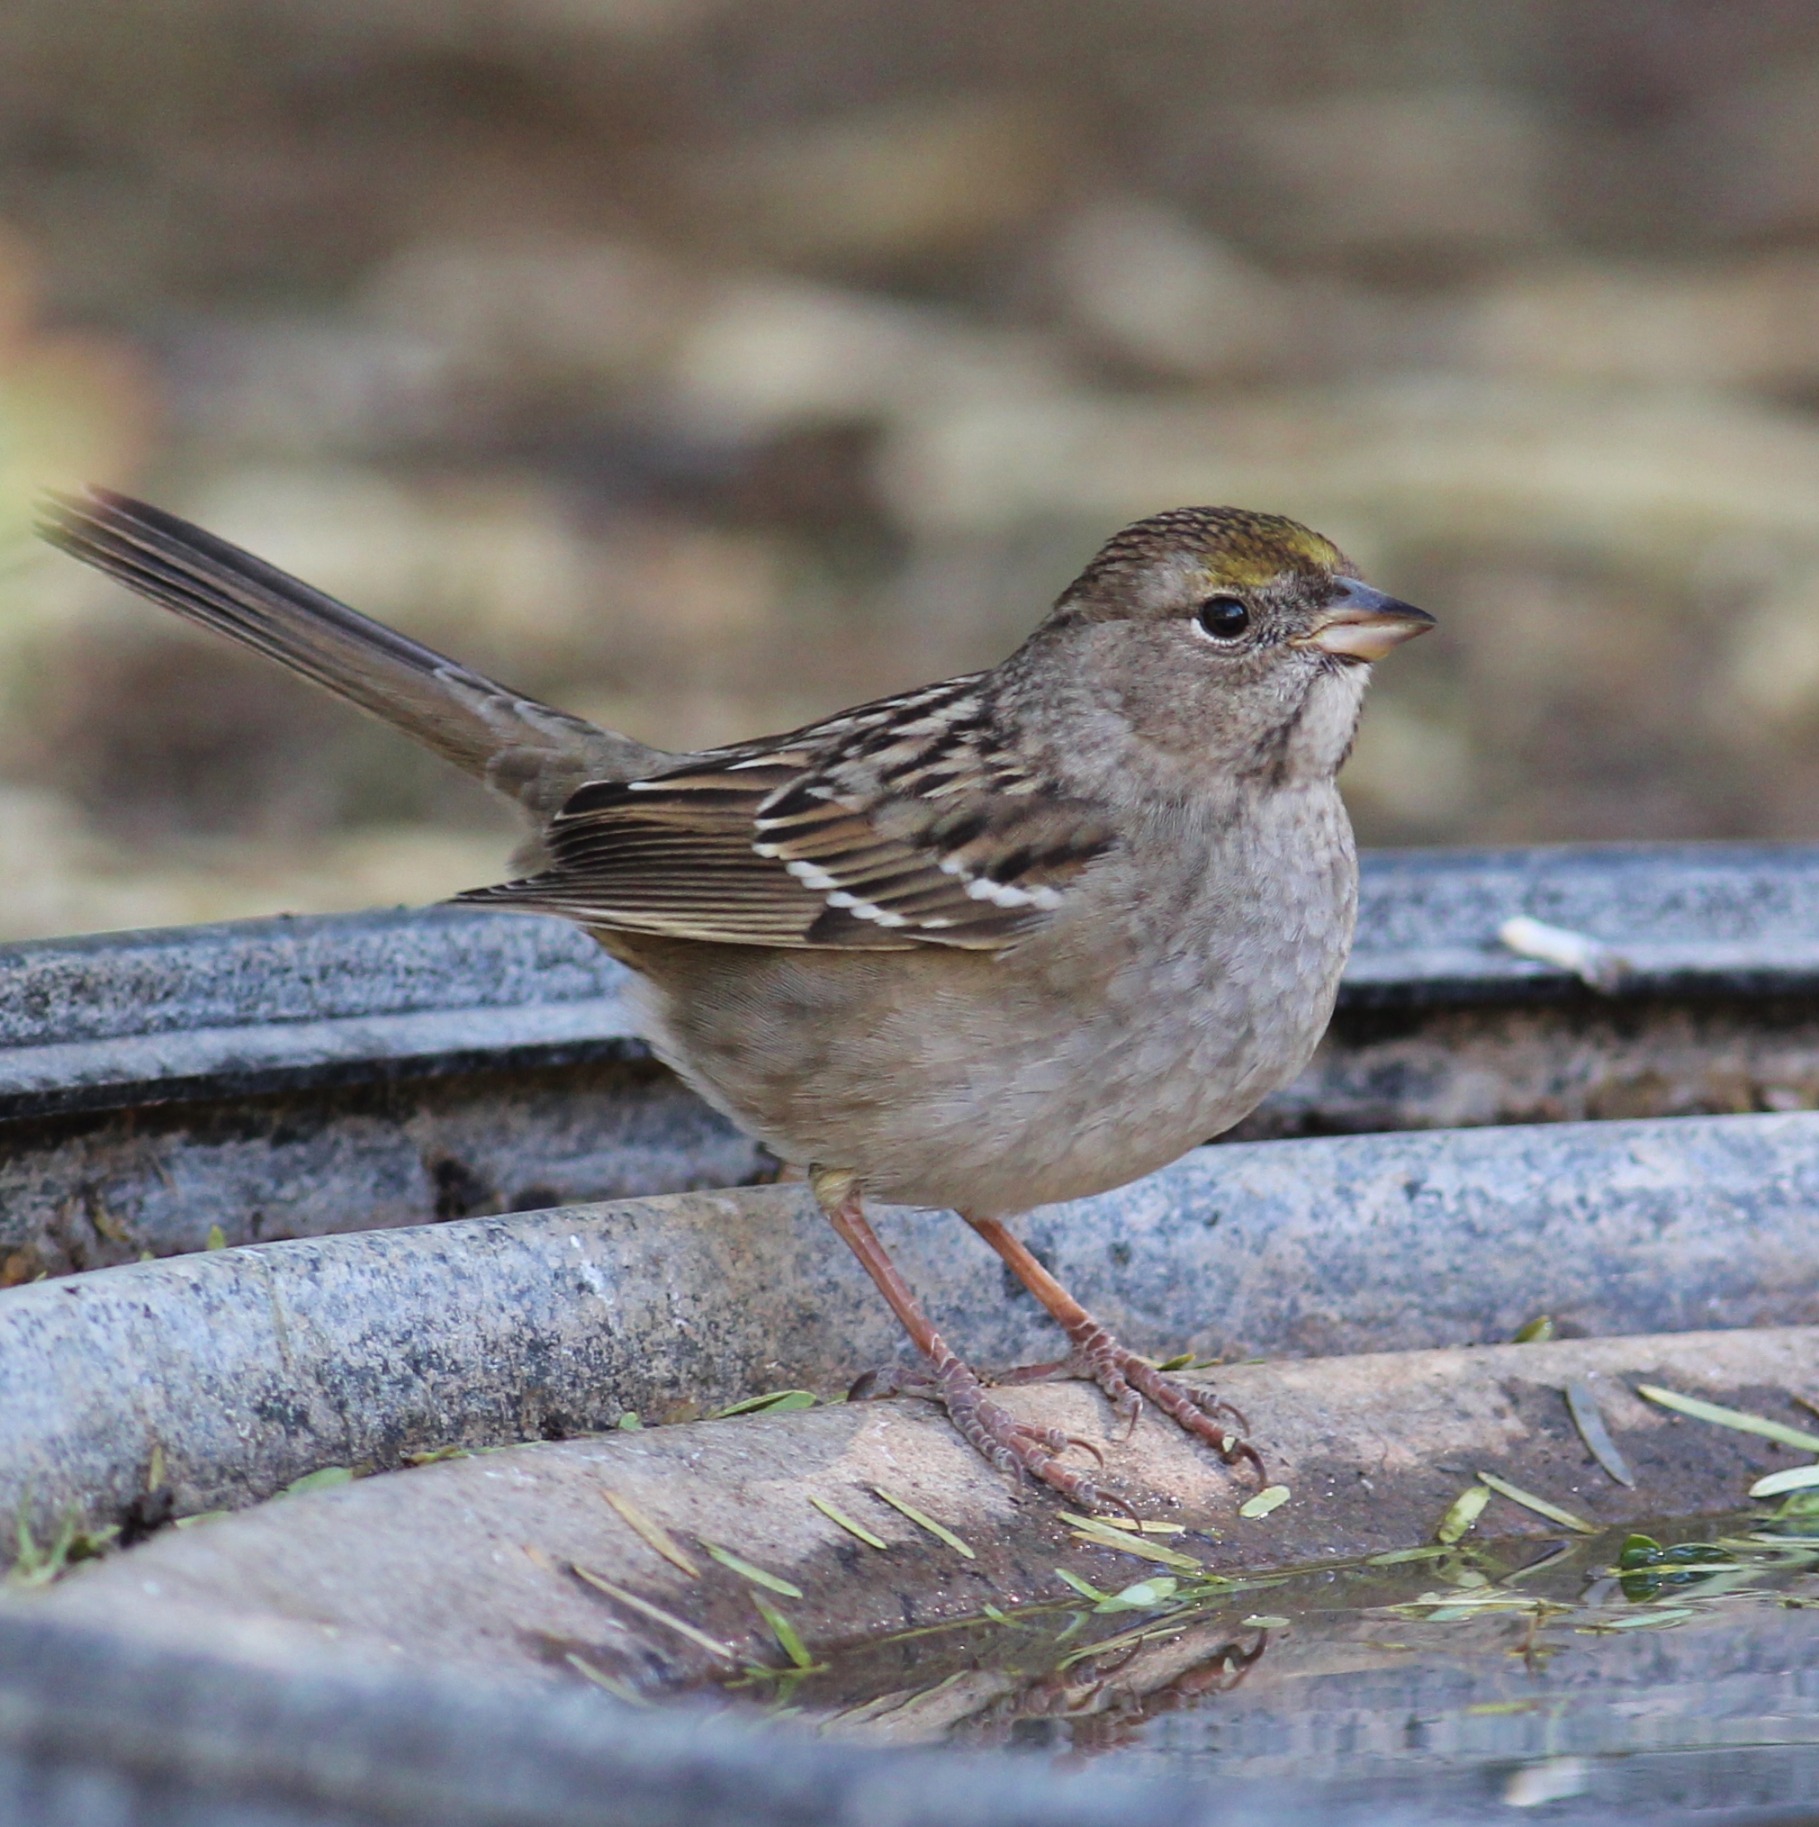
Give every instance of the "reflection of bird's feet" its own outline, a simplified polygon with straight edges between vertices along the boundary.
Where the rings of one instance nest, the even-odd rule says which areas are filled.
[[[1055,1489],[1063,1498],[1083,1509],[1130,1509],[1122,1500],[1101,1491],[1094,1477],[1061,1462],[1068,1447],[1078,1447],[1103,1466],[1103,1455],[1091,1442],[1057,1428],[1044,1428],[1021,1422],[990,1398],[977,1375],[961,1360],[946,1352],[925,1368],[868,1372],[851,1387],[850,1401],[896,1395],[911,1395],[941,1403],[966,1442],[995,1468],[1014,1477],[1025,1473]]]

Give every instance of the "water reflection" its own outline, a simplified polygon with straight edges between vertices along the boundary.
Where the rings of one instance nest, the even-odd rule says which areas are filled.
[[[1397,1801],[1435,1808],[1542,1807],[1548,1820],[1626,1813],[1637,1819],[1819,1820],[1819,1514],[1784,1505],[1784,1514],[1654,1525],[1647,1534],[1606,1534],[1535,1551],[1532,1543],[1382,1557],[1374,1562],[1187,1588],[1155,1577],[1071,1608],[984,1619],[964,1629],[917,1633],[834,1662],[787,1697],[791,1711],[863,1741],[1015,1748],[1064,1760],[1105,1759],[1136,1772],[1218,1781],[1228,1800],[1297,1800],[1338,1822]]]

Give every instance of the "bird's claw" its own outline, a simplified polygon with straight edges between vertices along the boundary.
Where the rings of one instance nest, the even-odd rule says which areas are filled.
[[[1018,1421],[1007,1409],[990,1399],[976,1374],[960,1360],[950,1357],[936,1368],[935,1379],[941,1398],[957,1430],[982,1457],[1006,1474],[1029,1476],[1053,1489],[1069,1503],[1085,1511],[1114,1508],[1135,1516],[1126,1501],[1100,1489],[1095,1479],[1063,1463],[1060,1455],[1071,1446],[1081,1447],[1103,1465],[1103,1456],[1093,1444],[1056,1428],[1043,1428]]]
[[[1242,1430],[1250,1426],[1243,1413],[1211,1392],[1202,1390],[1163,1371],[1120,1344],[1104,1327],[1095,1323],[1074,1340],[1074,1358],[1083,1373],[1101,1388],[1126,1426],[1125,1439],[1133,1433],[1146,1400],[1193,1437],[1212,1448],[1228,1466],[1246,1460],[1262,1483],[1267,1477],[1259,1454],[1242,1435],[1223,1426],[1221,1416],[1230,1416]]]

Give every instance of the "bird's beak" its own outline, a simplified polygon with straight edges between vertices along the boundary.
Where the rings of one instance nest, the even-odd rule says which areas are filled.
[[[1348,661],[1376,662],[1396,646],[1431,629],[1436,621],[1428,613],[1349,578],[1338,578],[1335,595],[1306,634],[1294,638],[1291,645],[1314,648]]]

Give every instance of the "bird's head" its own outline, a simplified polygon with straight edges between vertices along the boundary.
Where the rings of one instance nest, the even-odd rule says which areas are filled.
[[[1331,541],[1287,517],[1231,508],[1171,509],[1115,533],[1063,595],[1029,646],[1052,657],[1071,656],[1077,689],[1091,692],[1102,713],[1120,718],[1139,742],[1190,763],[1273,780],[1333,774],[1350,750],[1371,663],[1435,624],[1427,613],[1371,588]]]

